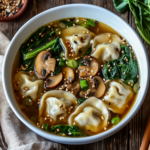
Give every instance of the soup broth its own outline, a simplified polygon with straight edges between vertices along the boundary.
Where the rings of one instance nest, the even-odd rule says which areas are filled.
[[[119,34],[109,26],[101,22],[85,18],[70,18],[52,22],[40,28],[31,35],[21,46],[15,59],[12,71],[12,83],[15,97],[19,107],[31,122],[41,129],[56,135],[74,137],[78,137],[94,135],[108,130],[116,125],[125,117],[132,107],[136,99],[139,87],[139,74],[137,61],[131,45]]]

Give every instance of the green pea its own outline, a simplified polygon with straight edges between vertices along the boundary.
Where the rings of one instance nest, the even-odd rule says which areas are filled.
[[[111,119],[111,124],[115,125],[116,124],[120,122],[120,118],[117,116]]]
[[[72,59],[68,61],[67,66],[74,69],[78,67],[78,61],[77,61],[73,59]]]
[[[133,90],[136,94],[137,93],[139,89],[139,83],[138,81],[135,85],[134,83]]]
[[[23,100],[23,104],[29,106],[30,106],[34,103],[33,102],[30,98],[26,98]]]

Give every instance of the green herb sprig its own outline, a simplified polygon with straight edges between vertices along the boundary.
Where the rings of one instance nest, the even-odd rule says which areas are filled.
[[[113,0],[114,5],[117,11],[121,13],[124,13],[129,7],[135,19],[135,22],[138,30],[140,34],[147,43],[150,44],[150,0]]]

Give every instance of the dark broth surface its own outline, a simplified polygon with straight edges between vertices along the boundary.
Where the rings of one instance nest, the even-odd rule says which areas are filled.
[[[63,119],[59,118],[63,115],[58,115],[57,119],[54,123],[50,115],[45,112],[45,109],[48,107],[46,101],[44,107],[44,112],[39,116],[39,109],[41,101],[43,95],[49,91],[56,90],[63,90],[67,92],[66,89],[61,88],[65,82],[64,78],[65,74],[63,74],[63,80],[56,86],[49,89],[45,86],[46,79],[40,79],[37,73],[35,73],[35,66],[30,69],[30,63],[29,66],[24,66],[23,58],[25,58],[20,51],[21,47],[20,50],[17,54],[13,67],[12,72],[12,83],[15,97],[19,107],[28,119],[35,125],[43,130],[59,135],[63,136],[78,137],[93,135],[103,132],[110,129],[122,120],[128,113],[130,111],[136,100],[137,95],[137,91],[134,91],[139,87],[134,87],[139,82],[138,80],[139,76],[137,71],[136,77],[138,78],[133,81],[129,76],[128,80],[120,81],[119,78],[113,77],[115,78],[110,80],[121,84],[125,84],[131,89],[133,93],[132,98],[123,106],[124,112],[122,113],[118,113],[112,112],[114,111],[108,108],[111,107],[111,102],[105,102],[104,97],[106,96],[109,89],[108,85],[106,86],[106,90],[104,94],[99,97],[100,101],[104,102],[109,113],[109,117],[107,121],[107,125],[101,130],[95,132],[88,130],[82,126],[81,128],[76,124],[68,125],[68,119],[72,113],[74,113],[77,108],[81,105],[87,101],[85,100],[91,97],[91,96],[84,98],[84,102],[80,105],[78,101],[70,106],[74,107],[70,111],[68,116]],[[85,27],[91,32],[95,34],[95,35],[91,40],[96,36],[101,34],[108,33],[117,35],[121,39],[122,43],[119,45],[126,45],[131,52],[132,50],[132,57],[134,58],[133,63],[136,58],[131,47],[125,39],[119,34],[109,26],[101,22],[90,20],[95,24],[93,28],[90,24],[88,26],[86,23],[87,19],[81,18],[76,18],[75,21],[71,18],[72,19],[65,19],[66,22],[73,22],[72,26],[80,26]],[[35,101],[29,96],[25,96],[21,94],[18,91],[21,86],[18,85],[22,82],[18,76],[17,80],[15,76],[21,71],[23,71],[23,74],[27,75],[33,78],[32,82],[39,80],[43,80],[42,92],[37,94]],[[38,33],[38,39],[37,41],[44,37],[48,33],[54,31],[53,35],[46,38],[37,46],[32,46],[28,52],[32,51],[57,38],[58,37],[62,38],[61,34],[65,29],[70,28],[66,25],[62,29],[60,26],[60,20],[48,24],[44,27],[48,28],[42,33]],[[72,68],[74,71],[75,78],[73,82],[68,80],[67,86],[70,81],[74,88],[80,81],[78,80],[88,80],[89,77],[80,78],[80,72],[78,69],[79,65],[76,69]],[[107,80],[103,73],[103,67],[110,64],[106,60],[105,63],[101,63],[99,72],[94,76],[100,76],[104,81],[108,81]],[[55,74],[58,63],[64,55],[57,57],[56,53],[52,54],[52,59],[54,55],[57,63],[56,62],[55,72],[47,76],[54,76],[59,74]],[[27,43],[32,40],[32,34],[23,44],[28,46],[22,48],[23,50],[27,50],[33,42]],[[68,66],[66,62],[69,62],[69,60],[65,60],[65,64],[63,66],[59,66],[60,72],[64,73],[64,69]],[[82,133],[76,134],[72,134],[70,130],[73,125],[74,130]],[[80,89],[75,95],[78,99],[81,98],[80,92],[84,90]],[[119,121],[113,125],[112,119],[119,116]],[[67,129],[61,128],[61,126],[56,126],[57,125],[66,125]],[[120,49],[119,54],[120,52],[119,60],[123,55],[123,53]],[[79,20],[80,24],[76,24],[76,20]],[[61,26],[64,26],[65,22],[61,22]],[[51,49],[44,49],[46,50],[51,53]],[[32,63],[35,63],[36,55]],[[62,47],[60,51],[61,54],[63,52]],[[75,61],[79,61],[81,58],[79,58]],[[72,57],[73,60],[77,57]],[[75,90],[71,92],[74,94]],[[82,57],[86,55],[82,54]],[[55,125],[57,129],[54,129]],[[109,69],[107,73],[109,74]],[[133,92],[133,87],[135,88]],[[103,122],[103,119],[100,120]],[[35,33],[39,31],[37,30]],[[92,54],[88,54],[89,56]],[[26,90],[25,88],[22,90]],[[126,60],[127,58],[123,59]],[[68,44],[64,42],[67,45]],[[27,60],[30,61],[30,59]],[[80,62],[84,59],[81,60]]]

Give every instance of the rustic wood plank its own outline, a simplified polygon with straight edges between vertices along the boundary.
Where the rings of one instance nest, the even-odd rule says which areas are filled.
[[[70,150],[101,150],[121,150],[119,149],[128,150],[138,150],[140,146],[141,142],[149,115],[150,113],[149,104],[150,94],[147,93],[145,100],[141,108],[136,115],[131,121],[128,125],[127,125],[121,130],[112,136],[108,138],[101,141],[90,144],[84,145],[74,146],[76,145],[64,145]],[[134,18],[131,12],[127,11],[125,14],[121,14],[116,11],[113,5],[113,2],[109,0],[54,0],[34,0],[30,0],[29,3],[28,7],[25,13],[20,18],[15,21],[7,23],[0,23],[0,30],[11,40],[14,35],[23,24],[31,18],[37,14],[43,11],[53,7],[65,4],[80,3],[85,3],[92,4],[103,7],[115,13],[121,17],[133,27],[138,34],[138,32],[136,26],[134,22]],[[142,40],[146,48],[149,59],[150,57],[150,50],[149,52],[150,47],[147,43]],[[147,90],[150,90],[150,86],[149,89]]]

